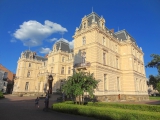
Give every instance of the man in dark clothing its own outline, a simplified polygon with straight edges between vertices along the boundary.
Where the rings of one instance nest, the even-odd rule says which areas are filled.
[[[44,102],[45,106],[46,107],[42,110],[47,111],[48,111],[49,101],[49,96],[47,95]]]

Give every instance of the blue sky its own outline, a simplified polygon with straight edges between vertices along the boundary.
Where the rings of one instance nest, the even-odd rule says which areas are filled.
[[[37,52],[40,55],[44,56],[46,52],[50,50],[56,40],[60,39],[63,33],[63,37],[70,42],[71,46],[72,44],[73,37],[76,27],[79,27],[82,18],[92,12],[92,6],[94,11],[101,16],[102,14],[105,19],[107,28],[112,29],[112,28],[117,32],[118,30],[125,29],[133,36],[137,43],[139,47],[142,47],[144,54],[144,60],[146,65],[151,59],[150,54],[154,53],[156,54],[160,54],[159,46],[160,44],[160,0],[0,0],[0,63],[15,73],[18,59],[22,51],[29,49],[28,45],[31,46],[30,49]],[[153,68],[147,68],[146,72],[147,78],[150,74],[157,75],[157,70]]]

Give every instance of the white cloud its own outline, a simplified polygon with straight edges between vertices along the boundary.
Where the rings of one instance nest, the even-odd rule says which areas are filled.
[[[13,42],[11,43],[18,42],[14,39],[11,39],[10,42]]]
[[[44,48],[42,47],[40,51],[40,53],[44,54],[48,54],[51,50],[50,48]]]
[[[22,41],[24,46],[37,46],[42,44],[43,40],[51,35],[51,34],[59,32],[67,32],[67,29],[63,27],[59,24],[52,22],[48,20],[45,20],[44,25],[36,21],[32,20],[25,22],[21,25],[20,24],[20,28],[15,31],[15,33],[13,33],[13,36],[17,39],[21,40]]]
[[[70,48],[72,49],[74,45],[74,40],[70,41],[67,40],[63,38],[64,39],[60,38],[58,41],[62,40],[63,41],[69,43]]]
[[[53,38],[46,41],[51,42],[57,41],[57,38]]]

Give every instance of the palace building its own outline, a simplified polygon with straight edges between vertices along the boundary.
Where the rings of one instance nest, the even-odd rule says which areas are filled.
[[[15,82],[13,94],[34,95],[40,95],[44,94],[48,89],[50,93],[56,92],[56,90],[60,88],[62,81],[72,75],[74,71],[78,71],[82,70],[87,72],[94,73],[94,77],[100,80],[98,87],[95,91],[95,95],[98,101],[119,101],[117,100],[125,101],[137,101],[148,100],[148,93],[147,88],[145,71],[143,58],[144,54],[141,48],[139,48],[134,38],[125,30],[121,30],[117,32],[108,29],[105,25],[105,19],[94,12],[88,15],[83,17],[79,28],[77,28],[73,37],[74,39],[74,48],[70,50],[69,44],[65,42],[62,38],[54,44],[51,52],[45,57],[38,56],[35,52],[30,51],[26,51],[22,52],[17,65],[17,69]]]

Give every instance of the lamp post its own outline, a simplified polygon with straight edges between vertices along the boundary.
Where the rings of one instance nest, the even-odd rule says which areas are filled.
[[[48,93],[51,94],[52,94],[52,87],[53,77],[54,76],[50,75],[48,77],[48,82],[49,88]]]

